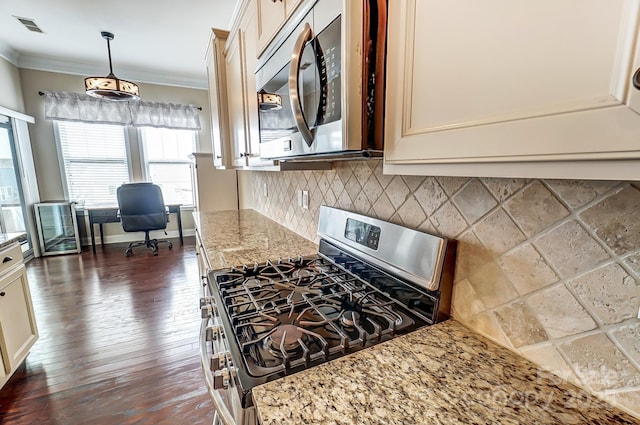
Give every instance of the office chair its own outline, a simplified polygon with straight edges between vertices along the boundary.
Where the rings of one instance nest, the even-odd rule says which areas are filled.
[[[160,187],[151,183],[132,183],[130,184],[124,184],[117,189],[117,198],[119,207],[119,211],[122,227],[125,232],[145,232],[145,241],[131,242],[125,252],[125,256],[129,257],[134,247],[143,245],[153,250],[153,256],[158,255],[158,243],[168,243],[171,250],[174,244],[167,240],[150,239],[149,232],[153,230],[161,230],[166,229],[168,218],[168,213],[163,198]]]

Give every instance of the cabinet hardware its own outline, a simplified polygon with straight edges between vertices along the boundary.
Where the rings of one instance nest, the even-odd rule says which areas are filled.
[[[638,68],[635,72],[633,76],[632,82],[634,87],[639,90],[640,90],[640,68]]]
[[[5,256],[3,260],[3,264],[9,262],[13,260],[13,257],[9,256]]]
[[[220,159],[223,157],[220,155],[216,155],[216,159]]]
[[[4,297],[6,294],[5,292],[0,292],[0,296]]]

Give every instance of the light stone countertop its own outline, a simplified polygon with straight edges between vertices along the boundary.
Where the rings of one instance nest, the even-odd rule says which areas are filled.
[[[551,374],[542,370],[524,358],[482,337],[455,321],[449,320],[301,372],[253,388],[253,396],[262,425],[335,424],[345,425],[437,424],[640,424],[640,421]]]
[[[12,244],[12,243],[22,241],[26,239],[26,233],[22,232],[18,232],[14,233],[0,233],[0,249],[2,249]]]
[[[302,255],[311,255],[318,252],[317,244],[299,235],[276,222],[253,210],[230,210],[214,212],[195,212],[194,217],[196,228],[202,240],[203,246],[212,270],[264,261],[268,259],[274,260]]]
[[[311,424],[334,425],[453,424],[640,424],[640,421],[538,367],[524,358],[486,339],[452,319],[298,373],[253,388],[253,396],[262,425],[288,425]],[[193,213],[196,225],[212,270],[298,255],[311,255],[317,252],[317,245],[253,210]]]

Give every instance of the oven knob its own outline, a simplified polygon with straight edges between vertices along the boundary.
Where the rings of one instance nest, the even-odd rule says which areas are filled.
[[[228,368],[224,368],[215,372],[213,378],[213,385],[214,389],[226,389],[229,387],[230,379],[230,374]]]
[[[206,328],[206,333],[205,335],[206,341],[212,341],[217,340],[217,337],[218,325],[211,325]]]
[[[204,319],[210,318],[212,315],[212,308],[210,304],[207,304],[201,307],[201,317]]]
[[[221,352],[222,353],[212,354],[210,358],[210,367],[211,371],[217,371],[223,369],[225,366],[225,354]]]

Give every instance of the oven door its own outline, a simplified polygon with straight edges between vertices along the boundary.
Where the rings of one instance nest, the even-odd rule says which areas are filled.
[[[200,299],[202,321],[200,332],[200,354],[202,368],[208,392],[212,400],[215,409],[213,425],[258,425],[254,407],[243,409],[237,388],[236,371],[224,333],[222,322],[213,298],[208,296]]]
[[[291,36],[295,43],[285,42],[279,50],[285,50],[290,61],[278,70],[272,78],[260,87],[258,95],[260,114],[260,157],[273,159],[322,153],[338,152],[344,150],[342,129],[341,34],[341,17],[338,16],[318,34],[314,34],[310,24],[306,21],[298,27]],[[277,51],[272,60],[276,61],[283,56],[283,52]],[[270,64],[264,68],[274,67]]]

